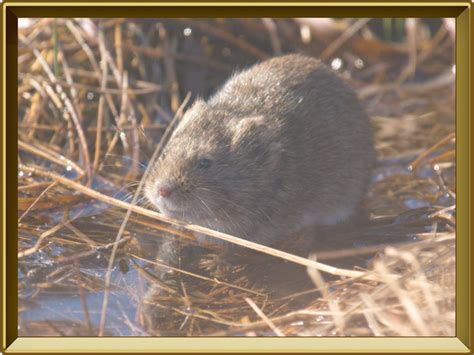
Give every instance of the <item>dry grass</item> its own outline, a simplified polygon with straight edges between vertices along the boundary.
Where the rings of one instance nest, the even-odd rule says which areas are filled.
[[[431,34],[424,23],[417,20],[406,22],[406,36],[399,44],[375,38],[377,31],[370,19],[348,20],[283,19],[167,20],[39,19],[19,31],[19,155],[19,322],[21,335],[285,335],[316,336],[353,335],[371,336],[454,335],[455,305],[454,76],[452,72],[453,38],[449,21],[442,22]],[[137,188],[158,141],[163,141],[188,93],[206,96],[234,70],[274,54],[301,51],[324,59],[356,87],[374,121],[380,163],[366,203],[371,219],[358,227],[312,228],[281,245],[271,248],[168,218],[148,209]],[[236,244],[230,255],[222,255],[223,245],[195,243],[193,231]]]

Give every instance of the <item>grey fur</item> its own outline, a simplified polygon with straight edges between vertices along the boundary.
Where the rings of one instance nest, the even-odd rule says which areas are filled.
[[[375,159],[372,130],[368,118],[354,92],[344,81],[318,60],[300,55],[287,55],[270,59],[232,76],[217,93],[206,102],[199,100],[188,110],[165,148],[163,157],[158,161],[146,186],[146,195],[162,212],[170,216],[265,244],[273,244],[309,224],[334,224],[344,221],[352,215],[366,193]],[[174,187],[173,195],[164,202],[158,194],[158,186]],[[203,158],[209,158],[213,164],[207,168],[199,168],[197,162]]]

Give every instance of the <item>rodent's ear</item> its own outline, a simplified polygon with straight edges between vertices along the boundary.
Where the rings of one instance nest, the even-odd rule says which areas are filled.
[[[231,149],[242,154],[252,157],[254,163],[260,166],[265,166],[271,170],[276,167],[280,160],[282,143],[273,140],[264,116],[250,116],[242,119],[233,127],[235,131],[231,143]]]
[[[240,120],[234,128],[234,134],[232,138],[232,145],[238,144],[241,140],[247,137],[257,136],[259,131],[262,129],[265,129],[264,116],[249,116],[251,117],[246,117]]]

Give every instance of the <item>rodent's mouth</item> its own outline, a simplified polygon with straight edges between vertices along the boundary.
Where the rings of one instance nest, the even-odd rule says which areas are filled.
[[[168,201],[166,201],[160,198],[157,198],[154,202],[155,204],[162,213],[166,215],[176,215],[181,214],[185,212],[185,209],[181,208],[180,208],[175,204],[172,203]]]
[[[168,200],[163,199],[159,197],[157,197],[152,201],[162,214],[168,217],[182,220],[186,220],[189,213],[187,209],[185,203],[181,206]]]
[[[150,202],[157,207],[162,214],[168,217],[180,220],[187,223],[198,224],[205,222],[212,218],[212,213],[207,206],[205,210],[200,203],[177,195],[173,195],[165,198],[162,197],[154,191],[149,191],[147,195]]]
[[[205,214],[202,214],[198,207],[194,206],[189,206],[189,202],[181,206],[177,204],[167,200],[163,200],[159,197],[153,201],[153,202],[162,214],[168,217],[180,220],[187,223],[198,224],[203,224],[209,220],[209,216]]]

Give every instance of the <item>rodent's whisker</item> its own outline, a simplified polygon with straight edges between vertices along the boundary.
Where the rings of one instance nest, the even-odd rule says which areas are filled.
[[[129,200],[130,198],[131,197],[132,197],[134,193],[132,192],[128,192],[128,193],[121,197],[120,200],[125,201]],[[116,192],[113,196],[115,199],[116,197],[116,196],[122,191],[120,190]]]
[[[146,196],[144,195],[142,196],[137,200],[136,204],[139,205],[145,200],[148,204],[149,203],[146,199]]]
[[[139,184],[139,182],[132,182],[130,183],[129,183],[125,185],[121,188],[121,190],[127,188],[133,187],[134,186],[138,186]]]
[[[236,224],[236,223],[232,217],[224,210],[221,211],[225,214],[226,218],[227,216],[227,220],[232,226],[232,234],[240,235],[241,237],[248,238],[248,233],[243,229],[242,225]]]
[[[247,238],[248,234],[243,227],[243,223],[236,223],[235,218],[232,218],[230,214],[224,209],[220,209],[218,213],[223,213],[227,223],[231,225],[230,229],[232,234],[239,235],[242,237]],[[259,216],[256,214],[249,210],[244,208],[229,200],[224,198],[221,198],[222,201],[229,202],[245,212],[249,220],[251,216]],[[202,203],[216,219],[220,219],[208,206],[204,201],[204,200],[195,194],[191,194],[195,197]],[[213,222],[208,222],[211,227],[215,229]],[[200,189],[208,190],[204,188]],[[195,188],[198,189],[200,188]]]
[[[191,196],[195,197],[197,199],[201,202],[202,206],[203,204],[207,210],[208,210],[212,217],[217,218],[217,216],[215,214],[209,207],[200,197],[195,194],[191,193]]]
[[[122,158],[124,158],[137,163],[141,168],[146,169],[146,164],[143,163],[138,160],[128,156],[124,155],[110,153],[106,155],[109,157],[113,156],[117,157]],[[108,166],[115,166],[112,164],[106,164],[108,165],[103,165],[103,167]]]
[[[200,187],[197,187],[196,190],[202,190],[213,193],[214,194],[213,198],[228,203],[234,207],[238,210],[242,211],[250,215],[257,216],[258,216],[258,214],[246,208],[227,198],[222,194],[218,192],[208,189]],[[263,211],[258,208],[257,207],[257,211],[261,212],[263,214],[268,218],[268,217]]]

